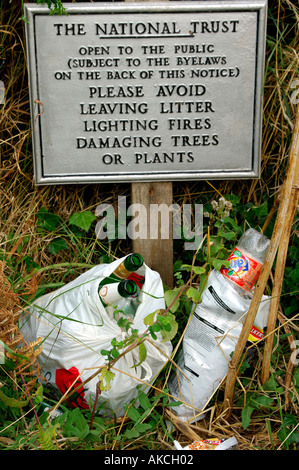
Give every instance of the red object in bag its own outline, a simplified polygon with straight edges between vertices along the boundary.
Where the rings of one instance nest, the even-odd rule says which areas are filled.
[[[56,378],[55,382],[62,394],[65,394],[66,392],[78,387],[82,382],[81,378],[76,379],[79,375],[79,370],[74,366],[67,370],[65,369],[56,369]],[[71,396],[67,399],[67,403],[74,408],[78,407],[84,409],[90,409],[84,397],[84,390],[83,385]]]

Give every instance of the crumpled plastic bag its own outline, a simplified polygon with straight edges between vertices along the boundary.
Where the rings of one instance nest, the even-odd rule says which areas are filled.
[[[247,312],[251,303],[251,297],[245,298],[237,294],[230,282],[223,282],[223,277],[217,270],[213,270],[209,276],[206,288],[202,294],[201,302],[193,306],[194,312],[186,330],[177,360],[178,370],[173,372],[169,381],[170,394],[183,403],[172,409],[183,421],[194,422],[202,419],[207,415],[203,411],[227,373],[231,356],[234,351],[241,333]],[[256,316],[252,335],[256,331],[262,334],[267,325],[270,305],[270,300],[269,296],[263,296]]]
[[[29,309],[30,314],[23,315],[20,324],[20,331],[26,341],[32,341],[39,337],[43,339],[43,351],[38,357],[41,368],[41,374],[60,396],[69,390],[76,379],[75,389],[107,362],[107,358],[101,354],[101,349],[112,350],[111,342],[115,337],[118,342],[126,337],[127,333],[117,325],[117,322],[109,317],[98,296],[98,286],[101,280],[111,274],[124,258],[108,264],[97,265],[64,286],[53,292],[40,297]],[[117,361],[112,371],[114,375],[110,390],[102,391],[98,397],[97,404],[102,414],[121,416],[125,413],[123,405],[139,395],[136,386],[144,385],[145,393],[150,388],[146,385],[153,382],[167,361],[172,351],[171,342],[163,342],[158,339],[145,342],[147,353],[145,360],[140,364],[139,350],[136,348],[126,354]],[[145,274],[145,281],[139,295],[139,304],[132,327],[142,333],[146,330],[143,318],[159,309],[165,309],[164,290],[160,275],[144,264]],[[99,381],[98,374],[71,396],[68,402],[72,407],[92,408],[96,395],[96,387]]]

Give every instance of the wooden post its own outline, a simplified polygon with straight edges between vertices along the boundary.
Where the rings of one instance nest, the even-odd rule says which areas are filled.
[[[140,238],[133,240],[133,251],[140,253],[143,257],[146,264],[152,269],[159,272],[163,282],[169,287],[173,288],[173,248],[172,225],[172,219],[170,215],[168,221],[159,219],[158,238],[153,238],[150,233],[152,220],[150,220],[150,206],[154,204],[166,204],[169,208],[172,203],[172,182],[164,182],[162,183],[132,183],[131,188],[131,202],[134,204],[142,204],[146,211],[143,222],[147,230],[147,237],[143,239]],[[163,234],[161,228],[162,223],[169,227],[168,238],[162,239]]]
[[[237,368],[242,354],[253,324],[271,270],[282,235],[285,229],[285,224],[290,206],[290,202],[295,176],[298,166],[299,132],[299,106],[297,109],[296,120],[290,150],[287,174],[283,187],[281,200],[279,206],[275,224],[263,267],[257,284],[254,293],[253,298],[244,323],[238,342],[231,361],[229,365],[229,369],[226,380],[226,384],[224,400],[224,406],[225,416],[228,420],[231,414],[235,380],[238,372]]]
[[[147,227],[147,239],[137,239],[133,240],[133,251],[140,253],[149,267],[159,273],[164,283],[171,288],[173,287],[173,243],[171,217],[169,220],[169,237],[165,239],[161,239],[161,224],[159,224],[158,231],[158,238],[154,239],[150,239],[150,222],[149,217],[151,204],[167,204],[169,207],[172,203],[172,182],[155,182],[151,183],[131,183],[131,200],[133,204],[142,204],[146,210],[146,216],[144,222]],[[124,0],[127,2],[131,2],[135,0]]]

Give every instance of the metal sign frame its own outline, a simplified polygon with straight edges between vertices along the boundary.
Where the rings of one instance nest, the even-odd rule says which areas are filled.
[[[247,179],[260,178],[262,122],[262,93],[263,89],[267,2],[263,0],[250,1],[234,1],[115,3],[96,3],[65,4],[68,16],[49,15],[48,7],[25,3],[26,23],[26,42],[28,61],[35,181],[37,185],[80,183],[181,181],[207,179]],[[214,57],[222,58],[225,67],[201,67],[202,63]],[[132,95],[135,103],[135,115],[123,107],[129,106]],[[118,55],[107,56],[108,46],[118,51]],[[202,75],[198,78],[190,79],[191,70]],[[118,105],[118,114],[108,114],[114,111],[113,105]],[[90,63],[94,66],[92,75],[88,75]],[[127,64],[126,75],[122,63],[125,59]],[[209,76],[202,76],[204,70],[209,70]],[[84,90],[85,102],[79,94]],[[142,122],[148,126],[146,130],[142,130]],[[196,67],[191,69],[188,62],[194,63]],[[129,152],[135,155],[129,162]],[[141,108],[142,103],[146,108],[146,114]],[[184,53],[180,37],[184,42]],[[105,114],[102,119],[101,108]]]

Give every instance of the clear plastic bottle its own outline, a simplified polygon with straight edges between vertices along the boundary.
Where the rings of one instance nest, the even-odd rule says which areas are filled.
[[[227,373],[229,358],[234,350],[238,338],[242,328],[242,323],[250,306],[252,295],[250,291],[253,287],[259,276],[267,251],[269,240],[264,235],[253,229],[249,229],[244,234],[229,257],[230,268],[223,268],[219,271],[215,269],[210,273],[206,286],[201,296],[201,302],[196,306],[192,317],[185,332],[177,363],[180,370],[172,373],[169,383],[170,394],[185,403],[172,409],[184,420],[194,421],[204,418],[204,414],[196,416],[193,407],[185,404],[192,404],[198,409],[202,409],[212,395],[215,389]]]
[[[243,235],[229,257],[230,265],[228,268],[224,267],[220,268],[220,273],[234,285],[236,290],[240,295],[244,295],[244,291],[251,291],[257,281],[261,271],[267,251],[270,241],[266,236],[251,227]]]

